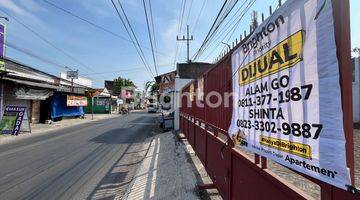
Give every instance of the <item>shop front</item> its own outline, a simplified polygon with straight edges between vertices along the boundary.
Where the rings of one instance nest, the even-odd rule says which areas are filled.
[[[64,118],[71,118],[84,116],[84,111],[83,106],[87,106],[88,102],[86,97],[81,95],[67,94],[60,92],[55,92],[50,101],[50,112],[51,120],[56,121],[60,120]]]
[[[48,104],[50,98],[53,94],[53,90],[55,87],[45,84],[34,83],[32,82],[20,80],[3,79],[1,85],[1,91],[2,96],[1,101],[1,118],[7,108],[18,108],[24,109],[24,116],[21,118],[22,124],[20,127],[20,132],[30,132],[30,123],[44,123],[49,117],[49,113],[50,111],[49,106],[45,106]]]

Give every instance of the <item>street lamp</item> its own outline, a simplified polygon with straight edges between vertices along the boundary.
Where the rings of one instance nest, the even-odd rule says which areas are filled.
[[[228,44],[224,42],[221,42],[222,44],[227,45],[230,50],[231,48],[232,47]]]

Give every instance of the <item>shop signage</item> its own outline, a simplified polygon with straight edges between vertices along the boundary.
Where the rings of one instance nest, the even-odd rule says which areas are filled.
[[[121,92],[121,98],[126,99],[131,99],[133,98],[134,90],[130,89],[122,89]]]
[[[0,123],[0,129],[2,133],[3,134],[7,134],[18,135],[19,131],[20,131],[22,122],[26,111],[26,107],[12,106],[6,106],[3,114],[2,119]]]
[[[78,79],[78,70],[74,71],[67,71],[67,79]]]
[[[96,105],[99,106],[106,106],[110,104],[109,99],[105,98],[97,98],[96,101]]]
[[[0,71],[5,71],[5,64],[4,60],[5,52],[5,26],[2,24],[0,24]]]
[[[338,187],[345,189],[351,184],[349,170],[346,164],[345,139],[344,135],[341,96],[341,88],[339,82],[339,65],[337,60],[331,1],[320,1],[325,3],[320,8],[318,0],[288,0],[285,4],[256,29],[249,37],[232,55],[233,89],[234,93],[232,121],[229,130],[230,137],[239,145],[248,150],[273,160],[285,166]]]
[[[176,71],[161,75],[161,81],[159,87],[159,92],[162,93],[170,92],[174,90],[175,85],[175,81]]]
[[[87,106],[88,102],[87,103],[87,98],[84,96],[67,95],[67,106],[73,106],[77,107],[82,106]]]
[[[125,103],[124,102],[122,99],[118,99],[116,100],[117,104],[117,105],[121,105]]]

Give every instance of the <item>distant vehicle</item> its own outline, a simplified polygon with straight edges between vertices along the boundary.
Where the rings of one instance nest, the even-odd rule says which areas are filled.
[[[148,113],[156,113],[158,109],[158,108],[156,104],[149,104],[148,107]]]
[[[120,109],[120,113],[124,115],[127,114],[129,114],[129,112],[128,108],[123,107]]]

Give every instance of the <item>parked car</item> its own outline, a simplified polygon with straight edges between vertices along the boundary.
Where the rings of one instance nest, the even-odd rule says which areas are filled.
[[[158,108],[156,104],[149,104],[148,107],[148,113],[156,113],[158,109]]]

